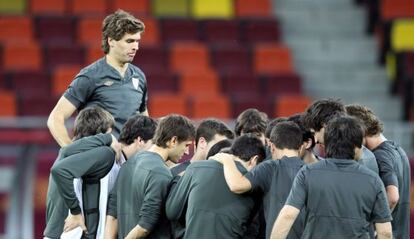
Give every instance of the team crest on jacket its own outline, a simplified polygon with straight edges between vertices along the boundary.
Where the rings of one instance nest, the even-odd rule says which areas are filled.
[[[139,82],[139,78],[132,78],[132,82],[135,89],[138,90]]]

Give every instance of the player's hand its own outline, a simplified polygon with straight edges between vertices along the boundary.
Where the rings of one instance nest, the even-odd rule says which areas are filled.
[[[65,219],[64,230],[66,232],[70,231],[76,228],[77,227],[81,227],[82,230],[86,233],[87,233],[87,229],[85,224],[83,215],[81,213],[76,215],[73,215],[69,213],[68,217]]]
[[[216,160],[218,162],[223,164],[224,161],[230,160],[234,160],[235,156],[231,154],[227,153],[217,153],[217,154],[211,157],[211,159]]]

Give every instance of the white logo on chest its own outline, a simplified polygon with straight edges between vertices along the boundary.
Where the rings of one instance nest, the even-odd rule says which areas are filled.
[[[138,90],[139,83],[139,79],[137,78],[132,78],[132,82],[135,89]]]

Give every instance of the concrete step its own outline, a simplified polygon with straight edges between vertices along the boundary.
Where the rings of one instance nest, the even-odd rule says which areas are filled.
[[[12,166],[1,166],[0,169],[0,192],[9,192],[12,186],[14,178],[15,172],[15,168]]]
[[[312,69],[305,72],[300,72],[303,76],[305,85],[309,85],[310,87],[315,86],[319,86],[336,87],[341,89],[358,86],[358,89],[362,88],[367,89],[375,89],[384,93],[388,92],[389,88],[389,81],[384,70],[367,70],[361,69],[353,71],[332,71],[325,69]]]
[[[365,63],[376,64],[378,57],[378,47],[376,42],[370,38],[365,38],[345,39],[335,38],[317,39],[307,38],[287,37],[286,41],[293,52],[295,61],[306,61],[348,63]]]

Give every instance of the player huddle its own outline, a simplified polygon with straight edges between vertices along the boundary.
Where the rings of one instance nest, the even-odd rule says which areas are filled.
[[[47,238],[243,238],[409,238],[410,167],[407,157],[400,146],[382,136],[382,124],[372,111],[361,105],[344,106],[340,101],[328,99],[315,101],[305,112],[293,116],[269,120],[266,114],[255,109],[246,109],[236,120],[234,132],[222,121],[211,118],[202,120],[196,128],[190,120],[184,116],[172,114],[156,120],[144,115],[135,115],[129,118],[122,128],[118,139],[111,134],[115,121],[111,114],[98,107],[88,107],[80,111],[75,121],[72,143],[62,148],[51,170],[47,199],[47,224],[43,235]],[[191,160],[178,164],[183,155],[189,153],[189,146],[194,142],[195,147]]]

